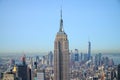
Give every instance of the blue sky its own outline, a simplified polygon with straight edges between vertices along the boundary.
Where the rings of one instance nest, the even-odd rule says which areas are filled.
[[[109,53],[116,52],[114,53],[120,52],[120,0],[68,0],[18,0],[0,0],[0,53],[22,53],[23,51],[27,53],[40,52],[44,52],[53,51],[54,49],[54,42],[56,34],[57,33],[59,29],[60,17],[60,8],[62,4],[63,17],[64,23],[64,31],[67,33],[69,41],[69,46],[70,50],[74,50],[76,47],[81,52],[87,53],[88,40],[90,40],[92,45],[92,52],[94,53],[98,53],[100,52],[105,53]]]

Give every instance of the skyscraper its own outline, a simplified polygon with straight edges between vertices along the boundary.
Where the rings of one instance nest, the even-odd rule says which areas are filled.
[[[89,40],[88,45],[88,60],[92,59],[91,58],[91,42]]]
[[[17,65],[17,69],[16,74],[17,77],[23,80],[28,80],[28,69],[27,65]]]
[[[20,79],[21,80],[31,80],[32,75],[31,74],[31,70],[26,63],[26,59],[25,55],[21,58],[22,60],[22,64],[18,64],[14,66],[13,71],[16,75],[16,77]]]
[[[53,54],[51,50],[48,55],[48,61],[50,66],[54,65],[53,64]]]
[[[57,33],[54,44],[54,80],[69,80],[69,45],[67,37],[67,34],[64,32],[63,27],[62,10],[61,9],[61,15],[60,24],[60,28],[58,32]]]
[[[116,80],[120,80],[120,63],[118,66],[118,70],[117,68],[118,72],[117,71],[118,74],[118,79]]]
[[[77,61],[79,61],[79,56],[78,49],[75,49],[75,61],[79,62]]]

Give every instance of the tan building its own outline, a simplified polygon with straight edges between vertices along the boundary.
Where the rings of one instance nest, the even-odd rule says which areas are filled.
[[[15,74],[11,73],[7,73],[9,72],[5,73],[4,72],[3,79],[1,80],[15,80]]]
[[[57,33],[54,44],[54,80],[69,80],[69,44],[68,40],[67,35],[64,31],[63,28],[63,24],[62,13],[62,9],[61,12],[60,27],[59,32],[57,32]]]

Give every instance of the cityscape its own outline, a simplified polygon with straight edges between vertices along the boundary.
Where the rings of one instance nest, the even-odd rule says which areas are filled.
[[[107,34],[107,32],[103,35],[101,30],[100,33],[102,37],[101,37],[96,33],[91,40],[92,35],[89,31],[85,34],[80,34],[80,33],[74,36],[73,38],[80,36],[78,35],[89,37],[85,35],[89,35],[90,34],[89,38],[83,38],[87,39],[85,44],[87,44],[85,47],[83,42],[81,45],[80,43],[75,41],[72,37],[72,33],[68,32],[70,30],[76,33],[77,29],[72,30],[70,27],[66,27],[66,23],[70,25],[71,24],[75,22],[76,23],[75,19],[71,22],[65,18],[65,22],[64,19],[64,13],[66,14],[65,10],[65,5],[66,1],[58,1],[54,2],[59,4],[55,5],[56,6],[62,6],[59,8],[57,7],[59,11],[59,13],[55,13],[60,15],[52,18],[54,18],[58,17],[59,18],[58,22],[56,18],[54,24],[58,24],[56,30],[55,28],[55,33],[53,32],[52,27],[47,28],[45,32],[41,30],[45,28],[39,27],[40,31],[45,33],[45,34],[41,34],[40,38],[36,38],[37,36],[34,34],[40,35],[36,32],[39,31],[38,28],[36,29],[32,29],[37,27],[33,26],[29,32],[30,29],[24,31],[22,26],[22,32],[18,30],[17,29],[12,23],[9,23],[10,22],[12,21],[12,17],[11,20],[5,20],[6,16],[12,15],[12,13],[8,13],[7,15],[6,11],[7,11],[5,7],[7,5],[11,7],[11,3],[17,7],[16,2],[21,7],[21,3],[25,8],[25,5],[30,6],[26,4],[24,5],[20,0],[20,3],[15,1],[15,2],[10,1],[10,3],[5,1],[2,2],[1,0],[0,4],[1,4],[0,9],[4,13],[0,13],[1,17],[0,22],[1,20],[0,35],[1,38],[0,43],[1,43],[0,48],[0,80],[120,80],[120,53],[119,48],[120,50],[119,42],[120,38],[118,38],[119,34],[119,28],[115,29],[120,26],[120,23],[110,23],[108,25],[112,29],[104,28],[104,29],[110,31],[109,34],[112,30],[113,34],[109,38]],[[44,0],[41,4],[38,0],[37,2],[31,2],[31,4],[35,4],[40,6],[40,3],[43,7]],[[115,20],[117,21],[120,20],[120,14],[110,13],[119,17]],[[87,3],[83,1],[84,4],[88,4],[90,5],[94,3],[97,4],[99,3],[95,1],[93,2]],[[49,47],[45,45],[47,44],[51,47],[49,49],[45,49],[41,46],[44,46]],[[49,22],[45,21],[43,17],[43,24],[41,26],[44,24],[49,25]],[[9,24],[8,25],[12,27],[8,29],[7,24],[3,24],[8,21]],[[49,39],[42,42],[43,41],[37,41],[42,39],[44,38]],[[25,25],[26,27],[27,21],[23,20],[26,22],[21,25]],[[33,25],[31,21],[28,26],[34,25],[33,21]],[[39,45],[41,49],[39,51],[38,44],[41,43],[41,45]],[[114,0],[113,2],[109,2],[109,4],[115,3]],[[115,25],[116,26],[114,30],[113,26],[111,24]],[[52,2],[48,3],[45,4],[51,5]],[[99,47],[94,45],[104,45]],[[7,7],[8,10],[13,8],[12,6],[12,8]],[[102,44],[102,40],[107,40],[104,42]],[[53,45],[50,45],[46,42],[49,42]],[[20,14],[16,12],[14,15],[17,14],[21,15]],[[9,41],[13,39],[8,38],[14,38],[13,41]],[[72,4],[72,1],[67,4]],[[78,10],[81,9],[78,5]],[[36,11],[32,13],[35,15]],[[22,40],[20,36],[24,37]],[[75,48],[74,43],[77,44]],[[54,39],[53,39],[52,34],[54,35]],[[79,49],[78,45],[80,45],[81,46]],[[79,1],[75,2],[79,4]],[[105,6],[107,4],[101,4]],[[55,7],[49,7],[54,9]],[[51,14],[47,15],[51,17]],[[20,26],[19,22],[14,24],[19,24]],[[49,36],[46,36],[46,34],[49,34]],[[81,28],[76,27],[80,30]],[[29,21],[31,19],[26,19]],[[14,32],[9,32],[12,30]],[[29,33],[26,35],[27,31]],[[24,8],[20,8],[18,9],[23,9]],[[39,19],[37,18],[32,18],[35,19]],[[97,41],[98,40],[98,44],[96,43]],[[112,5],[108,5],[106,6],[110,6]],[[16,8],[15,12],[16,10],[19,8]],[[72,15],[72,17],[74,16],[76,15]],[[94,35],[94,31],[93,29],[93,33]],[[83,39],[81,39],[81,43],[82,41]],[[52,40],[54,41],[50,42],[50,41]],[[32,44],[36,44],[35,46]],[[120,9],[119,12],[117,13],[120,13]],[[108,22],[110,22],[109,19]],[[99,5],[101,8],[100,4]],[[96,6],[98,5],[93,5]],[[33,10],[35,9],[34,7]],[[111,12],[111,7],[110,10]],[[114,10],[116,9],[115,7]],[[55,16],[54,14],[52,15]],[[30,16],[29,14],[28,17]],[[37,22],[36,20],[35,23]],[[91,31],[92,33],[92,28]],[[51,32],[48,31],[50,30]],[[117,33],[117,38],[116,36]],[[11,36],[13,35],[14,37]],[[107,44],[107,49],[106,47]]]

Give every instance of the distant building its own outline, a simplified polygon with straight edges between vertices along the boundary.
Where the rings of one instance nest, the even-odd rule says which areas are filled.
[[[118,66],[117,72],[118,70],[118,79],[116,80],[120,80],[120,63]]]
[[[56,36],[54,44],[54,80],[69,80],[69,45],[67,35],[64,31],[63,28],[63,22],[62,15],[62,11],[61,9],[61,14],[60,27],[59,31]]]
[[[45,56],[43,56],[42,59],[42,64],[45,64]]]
[[[98,55],[98,65],[101,66],[102,65],[101,60],[102,62],[102,54],[100,52]]]
[[[53,54],[51,50],[48,55],[48,62],[51,67],[53,64]]]
[[[117,80],[117,73],[116,69],[113,69],[111,72],[111,80],[115,80],[116,79]]]
[[[45,80],[45,72],[43,71],[37,71],[37,80]]]
[[[28,80],[28,76],[27,65],[18,65],[17,67],[16,76],[21,79],[24,80]]]
[[[83,53],[79,53],[81,54],[80,57],[80,61],[83,61]]]
[[[74,55],[72,51],[70,53],[70,67],[73,68],[74,67],[73,63],[74,65]]]
[[[98,80],[98,77],[93,77],[93,80]]]
[[[95,57],[95,66],[101,66],[102,64],[102,54],[100,53],[98,54],[96,54]]]
[[[3,79],[1,80],[16,80],[16,77],[14,73],[8,72],[3,74]]]
[[[31,77],[32,77],[31,73],[31,69],[27,66],[26,61],[26,57],[24,55],[22,58],[22,64],[17,64],[19,65],[14,66],[13,71],[16,75],[17,78],[21,80],[32,80]]]
[[[84,54],[84,61],[86,62],[88,59],[88,54]]]
[[[92,59],[91,58],[91,42],[89,40],[88,45],[88,60]]]
[[[39,56],[36,56],[36,61],[38,64],[39,60]]]
[[[37,69],[37,62],[35,60],[34,64],[34,68]]]
[[[105,57],[105,62],[104,60],[105,68],[108,68],[109,62],[109,58],[107,57]]]
[[[71,50],[70,54],[70,58],[71,62],[74,62],[74,54]]]
[[[75,58],[75,62],[76,60],[78,63],[79,59],[79,56],[78,49],[75,49],[75,56],[74,54]]]
[[[114,63],[113,59],[110,59],[108,64],[110,67],[114,66]]]
[[[10,59],[10,67],[13,67],[15,64],[15,60],[14,59]]]
[[[26,65],[26,58],[25,54],[21,57],[22,61],[22,64],[25,65]]]

